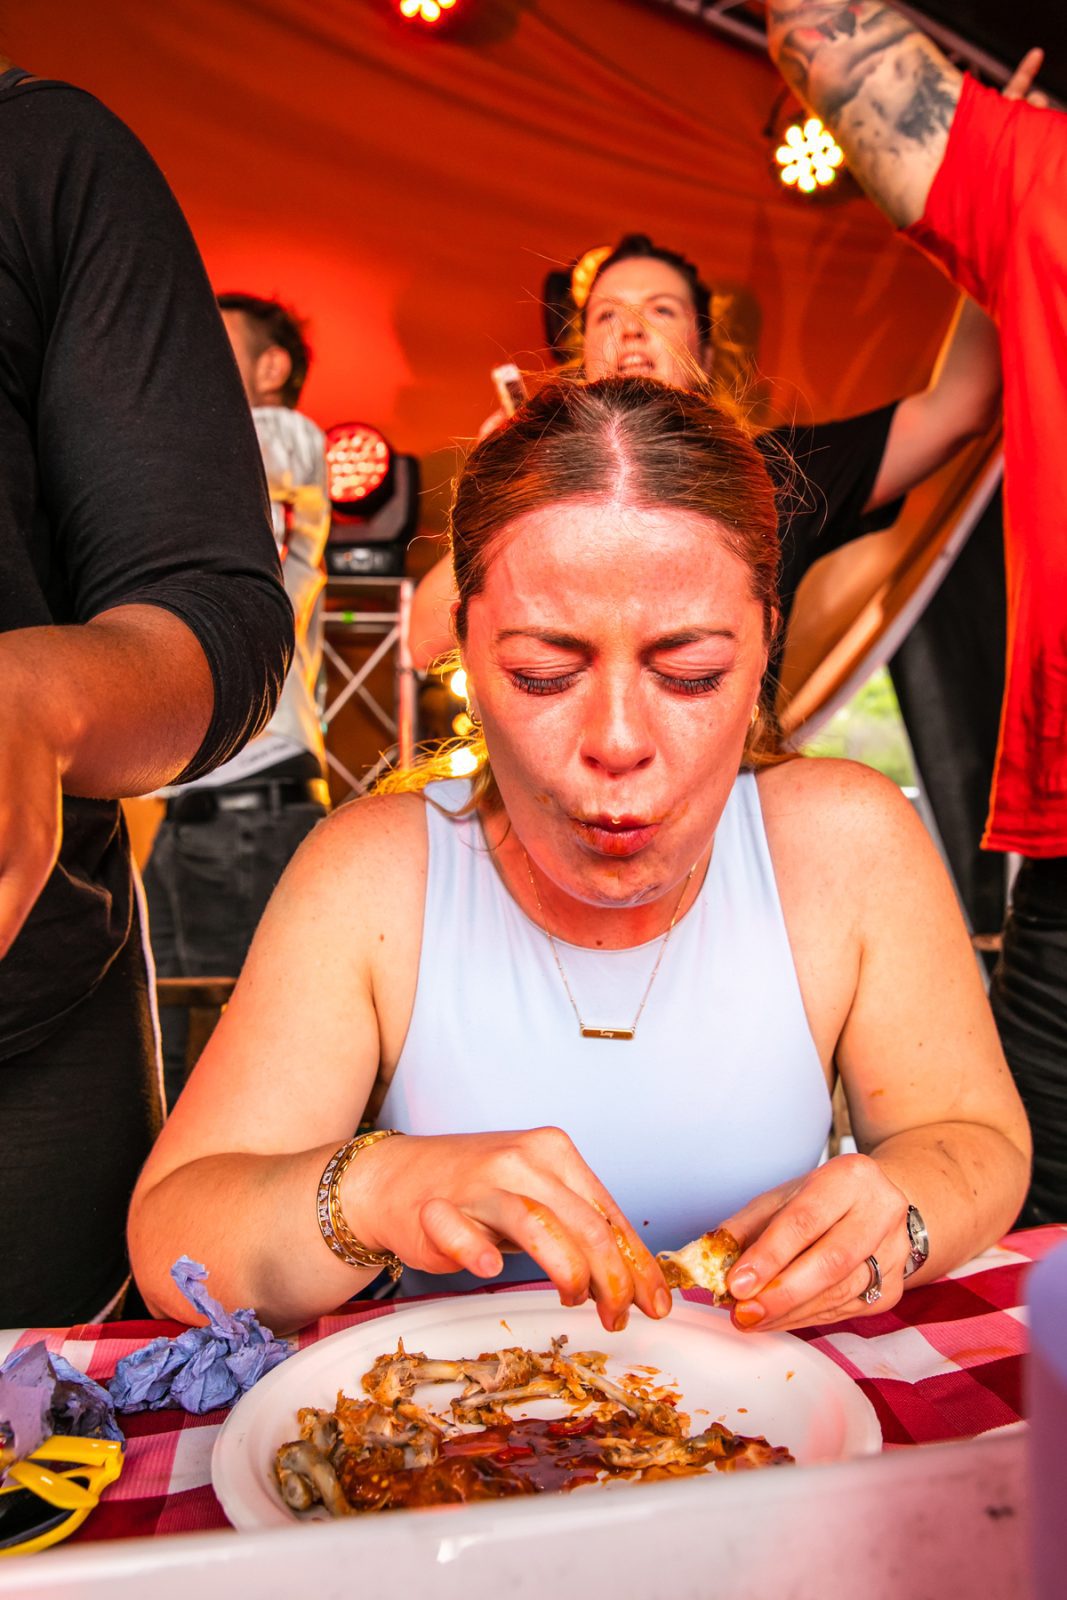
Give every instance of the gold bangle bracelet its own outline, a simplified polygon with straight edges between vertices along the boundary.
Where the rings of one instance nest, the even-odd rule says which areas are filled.
[[[403,1269],[400,1259],[391,1251],[374,1251],[362,1244],[351,1231],[341,1211],[339,1189],[342,1178],[356,1155],[371,1144],[398,1134],[400,1130],[377,1130],[357,1135],[338,1150],[326,1166],[319,1184],[317,1198],[317,1217],[322,1236],[332,1252],[349,1265],[361,1268],[386,1269],[394,1282],[398,1280]]]

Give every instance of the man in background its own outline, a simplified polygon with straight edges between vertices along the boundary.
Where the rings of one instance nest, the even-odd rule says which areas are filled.
[[[295,409],[308,372],[310,354],[300,321],[279,302],[243,294],[224,294],[218,301],[254,420],[269,487],[274,528],[286,590],[293,605],[296,641],[294,658],[275,716],[263,733],[232,760],[196,782],[164,790],[167,808],[144,875],[157,973],[162,977],[237,976],[268,898],[299,843],[328,809],[324,744],[316,698],[323,643],[323,557],[330,521],[324,436],[315,423]],[[185,1080],[188,1019],[184,1008],[161,1010],[167,1102],[172,1105]]]
[[[993,316],[999,329],[1004,377],[1005,530],[1008,606],[1007,678],[992,799],[983,845],[1022,856],[990,996],[1006,1054],[1026,1105],[1034,1135],[1034,1172],[1023,1223],[1067,1222],[1067,472],[1063,442],[1067,427],[1067,115],[1019,99],[1040,67],[1041,51],[1031,51],[1003,96],[960,73],[908,15],[873,0],[774,0],[768,11],[769,48],[789,83],[835,132],[853,173],[890,218]]]

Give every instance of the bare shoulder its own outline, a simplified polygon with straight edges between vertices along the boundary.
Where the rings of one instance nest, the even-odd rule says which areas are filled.
[[[409,850],[418,839],[425,841],[425,797],[419,792],[397,794],[369,795],[345,802],[334,810],[313,835],[329,849],[355,850],[359,855],[389,853],[396,849]]]
[[[285,873],[276,895],[283,911],[295,911],[310,899],[334,915],[346,908],[364,916],[368,908],[386,902],[393,905],[421,899],[425,883],[427,852],[425,801],[420,793],[364,797],[344,804],[319,824],[305,840]]]
[[[869,767],[852,761],[801,756],[760,772],[758,781],[763,817],[773,855],[777,861],[803,858],[813,865],[835,866],[852,874],[858,868],[881,871],[928,849],[928,836],[918,816],[897,785]]]
[[[787,762],[764,768],[757,777],[764,814],[787,811],[791,814],[814,812],[813,822],[823,819],[833,825],[873,809],[911,815],[913,810],[895,783],[861,762],[845,762],[821,755],[798,755]]]

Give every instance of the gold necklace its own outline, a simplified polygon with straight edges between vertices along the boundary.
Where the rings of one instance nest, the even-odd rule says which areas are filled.
[[[679,915],[685,895],[696,866],[691,867],[685,879],[668,928],[663,936],[649,979],[632,1022],[628,1027],[600,1028],[589,1026],[583,1020],[566,975],[554,937],[547,926],[543,907],[528,855],[524,849],[524,857],[540,920],[540,926],[548,941],[567,996],[578,1023],[581,1037],[588,1039],[630,1041],[634,1039],[638,1023],[644,1010]]]

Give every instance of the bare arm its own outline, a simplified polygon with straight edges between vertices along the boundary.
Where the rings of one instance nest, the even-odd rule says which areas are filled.
[[[748,1247],[731,1276],[732,1291],[760,1308],[754,1316],[739,1308],[740,1324],[768,1329],[805,1325],[863,1313],[868,1256],[877,1257],[885,1283],[882,1309],[900,1296],[908,1253],[906,1207],[915,1203],[927,1222],[931,1245],[928,1263],[908,1284],[922,1283],[970,1258],[1011,1228],[1025,1194],[1031,1147],[1025,1114],[1008,1071],[951,885],[921,822],[893,786],[867,769],[818,761],[804,764],[788,794],[795,825],[778,830],[774,862],[787,883],[797,870],[796,851],[820,863],[817,880],[824,905],[837,907],[835,922],[852,921],[848,944],[855,952],[855,981],[844,997],[835,1053],[860,1154],[840,1157],[753,1201],[726,1224]],[[800,813],[809,818],[806,829],[795,828]]]
[[[412,602],[410,644],[413,664],[417,671],[425,672],[440,658],[454,651],[457,643],[453,626],[453,609],[458,599],[450,557],[444,556],[419,582]],[[479,443],[508,420],[504,410],[497,410],[484,420],[477,435]]]
[[[0,637],[0,667],[5,687],[0,716],[0,956],[7,950],[39,894],[55,862],[61,840],[61,792],[88,797],[118,797],[143,793],[178,775],[196,753],[211,721],[214,698],[211,674],[200,645],[186,625],[162,608],[148,605],[119,606],[82,625],[14,630]]]
[[[930,187],[942,160],[963,77],[919,27],[893,6],[873,0],[772,0],[768,10],[768,42],[773,59],[797,95],[823,118],[841,143],[850,169],[872,198],[898,226],[910,225],[922,217]]]
[[[411,609],[410,640],[412,660],[416,670],[427,671],[434,661],[456,648],[456,640],[452,625],[452,610],[457,598],[450,558],[444,557],[425,575],[416,587]]]
[[[963,445],[989,430],[998,412],[1001,387],[1001,370],[998,333],[994,323],[974,301],[963,295],[940,353],[929,386],[923,391],[903,399],[897,407],[889,432],[885,451],[866,511],[893,501],[934,472]]]
[[[182,1319],[188,1310],[169,1279],[169,1265],[184,1251],[209,1265],[213,1290],[228,1307],[251,1305],[277,1330],[293,1328],[347,1300],[374,1275],[339,1261],[319,1235],[316,1192],[325,1164],[358,1126],[382,1057],[395,1059],[403,1044],[414,995],[423,907],[426,848],[421,799],[399,795],[342,807],[304,843],[271,900],[233,998],[149,1158],[130,1207],[130,1249],[137,1280],[151,1307]],[[394,1250],[405,1264],[432,1273],[466,1270],[490,1278],[502,1270],[501,1244],[510,1241],[533,1256],[570,1305],[591,1295],[609,1329],[635,1304],[652,1316],[670,1311],[670,1297],[648,1250],[563,1132],[543,1129],[387,1139],[359,1153],[340,1190],[343,1213],[356,1236],[371,1248]]]

